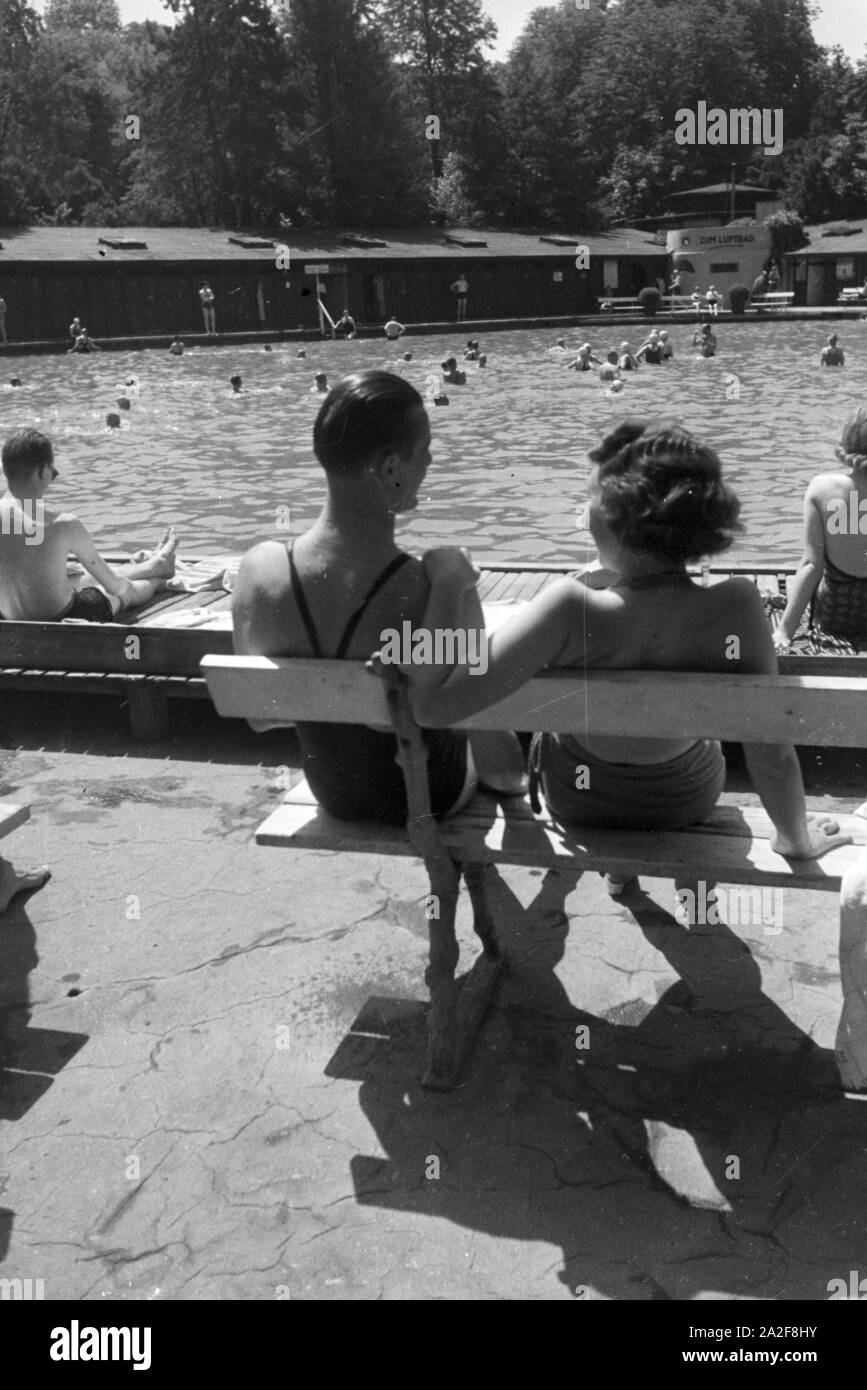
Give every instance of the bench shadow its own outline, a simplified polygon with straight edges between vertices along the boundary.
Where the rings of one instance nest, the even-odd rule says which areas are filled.
[[[550,1244],[561,1250],[559,1279],[574,1296],[630,1300],[687,1299],[711,1292],[750,1298],[827,1298],[827,1284],[854,1260],[862,1215],[852,1210],[851,1167],[867,1141],[867,1108],[841,1099],[831,1052],[820,1048],[763,992],[759,965],[750,948],[726,925],[688,930],[642,893],[623,903],[647,941],[660,951],[679,979],[659,984],[655,1004],[638,994],[596,1016],[572,1003],[557,974],[570,928],[564,907],[577,875],[555,869],[543,873],[534,899],[525,908],[501,875],[492,873],[491,904],[512,963],[460,1087],[446,1096],[427,1094],[418,1085],[425,1052],[424,1004],[374,1000],[383,1027],[345,1038],[329,1064],[326,1074],[361,1081],[359,1101],[386,1158],[355,1155],[350,1166],[358,1202],[392,1212],[422,1213],[475,1232],[528,1244],[525,1256],[475,1248],[479,1269],[488,1258],[500,1297],[513,1275],[514,1297],[527,1297],[536,1270],[540,1297],[550,1297]],[[580,897],[573,904],[575,950],[581,950]]]

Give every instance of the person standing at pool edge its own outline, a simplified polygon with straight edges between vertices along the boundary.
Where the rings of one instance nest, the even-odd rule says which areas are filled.
[[[4,299],[0,296],[0,345],[4,346],[8,345],[8,341],[6,331],[6,319],[7,307]]]
[[[468,281],[462,272],[457,281],[450,286],[450,291],[456,294],[456,322],[466,321],[466,306],[468,291]]]
[[[398,322],[392,314],[384,325],[384,331],[388,339],[392,341],[396,340],[406,331],[405,326]]]
[[[205,330],[207,336],[216,336],[215,303],[215,296],[207,280],[203,280],[199,295],[202,307]]]

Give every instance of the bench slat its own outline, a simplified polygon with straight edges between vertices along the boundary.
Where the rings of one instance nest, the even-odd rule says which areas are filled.
[[[631,729],[645,737],[715,738],[735,742],[781,742],[850,747],[867,747],[867,703],[863,680],[830,677],[730,675],[681,672],[599,671],[587,673],[545,672],[506,699],[462,722],[464,726],[482,729],[558,732],[591,728],[596,735],[620,735]],[[389,727],[387,704],[381,682],[369,674],[361,662],[327,660],[205,656],[200,666],[220,715],[265,720],[366,723]]]
[[[514,799],[504,807],[488,796],[478,794],[466,811],[439,823],[445,846],[459,859],[546,868],[617,871],[621,869],[656,877],[689,877],[770,887],[793,887],[838,890],[843,872],[863,855],[867,824],[852,816],[838,816],[842,828],[861,842],[837,848],[819,860],[787,861],[769,849],[770,822],[763,811],[720,807],[708,823],[677,832],[634,832],[583,827],[567,833],[546,815],[535,817],[526,801]],[[303,781],[256,831],[256,842],[261,845],[399,855],[417,854],[403,828],[339,821],[319,809]]]

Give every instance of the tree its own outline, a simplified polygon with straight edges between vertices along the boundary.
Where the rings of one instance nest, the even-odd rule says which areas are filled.
[[[477,224],[480,220],[479,209],[472,204],[467,184],[466,174],[459,156],[452,152],[445,157],[442,175],[431,183],[431,207],[435,215],[454,227],[469,227]]]
[[[449,140],[448,130],[465,109],[467,94],[466,79],[483,71],[486,65],[482,49],[496,39],[496,24],[482,12],[482,0],[372,0],[370,9],[386,36],[394,56],[407,75],[407,86],[418,120],[428,115],[438,116]],[[429,142],[432,175],[435,180],[441,176],[444,157],[443,144],[438,140]]]

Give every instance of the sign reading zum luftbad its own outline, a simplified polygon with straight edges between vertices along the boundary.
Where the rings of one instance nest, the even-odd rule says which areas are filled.
[[[756,223],[744,226],[700,226],[668,231],[666,244],[673,263],[681,278],[681,293],[706,292],[711,284],[723,295],[733,284],[742,283],[750,287],[771,256],[771,232],[766,226]]]

